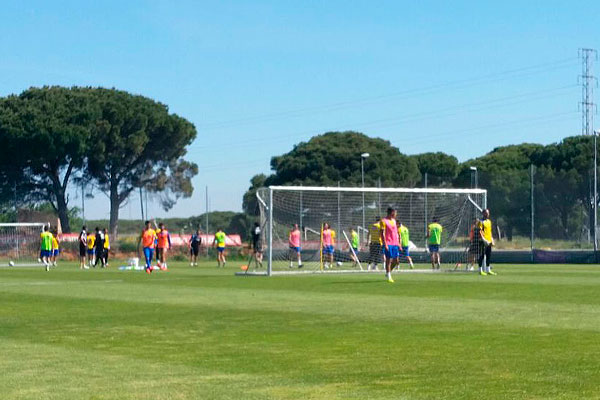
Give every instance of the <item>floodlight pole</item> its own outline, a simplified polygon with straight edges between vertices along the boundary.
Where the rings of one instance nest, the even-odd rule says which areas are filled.
[[[362,225],[364,229],[366,229],[365,208],[365,197],[364,190],[365,186],[364,177],[364,159],[369,158],[370,154],[365,152],[361,154],[361,172],[362,190],[363,188],[362,195]]]

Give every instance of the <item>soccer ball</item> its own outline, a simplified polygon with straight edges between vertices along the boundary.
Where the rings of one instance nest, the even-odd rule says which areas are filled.
[[[11,267],[15,265],[14,261],[10,260],[12,261],[9,261],[8,265],[11,266]]]
[[[337,263],[337,266],[342,266],[342,262],[341,261],[337,261],[336,265]]]

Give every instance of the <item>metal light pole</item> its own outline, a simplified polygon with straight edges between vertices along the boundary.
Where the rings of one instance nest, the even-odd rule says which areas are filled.
[[[471,187],[473,188],[477,188],[478,186],[478,171],[477,167],[473,166],[470,166],[471,174]]]
[[[362,190],[363,188],[362,195],[362,225],[363,229],[366,229],[365,210],[365,197],[364,190],[365,186],[364,179],[364,160],[370,156],[370,154],[365,152],[361,154],[361,172]]]

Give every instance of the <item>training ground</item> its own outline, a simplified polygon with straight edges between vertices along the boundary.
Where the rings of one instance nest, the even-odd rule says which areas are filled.
[[[171,271],[152,274],[114,269],[81,271],[72,263],[63,263],[48,273],[39,268],[0,268],[0,399],[431,399],[567,399],[600,398],[600,267],[591,265],[496,265],[497,277],[484,277],[473,274],[396,274],[396,284],[385,283],[382,274],[308,275],[265,277],[234,277],[240,263],[232,262],[219,271],[211,261],[193,269],[184,263],[171,263]]]

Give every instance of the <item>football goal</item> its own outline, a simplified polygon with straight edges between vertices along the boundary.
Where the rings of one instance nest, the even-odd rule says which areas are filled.
[[[40,254],[40,235],[45,223],[0,223],[0,266],[29,266],[38,265],[37,261]]]
[[[381,257],[369,250],[370,243],[378,240],[369,236],[378,216],[385,217],[387,207],[397,209],[397,221],[409,229],[409,249],[415,265],[414,271],[430,271],[427,237],[428,226],[435,218],[443,227],[440,250],[443,270],[463,269],[469,259],[469,236],[473,223],[487,203],[487,191],[480,189],[368,188],[281,186],[271,186],[257,191],[264,246],[265,268],[252,268],[244,273],[269,275],[296,273],[311,273],[368,272],[375,256],[380,271],[382,267]],[[298,230],[301,242],[294,247],[290,240],[290,233],[294,229],[297,243]],[[401,270],[407,270],[406,257],[400,256]],[[334,233],[323,236],[323,230],[326,223]]]

